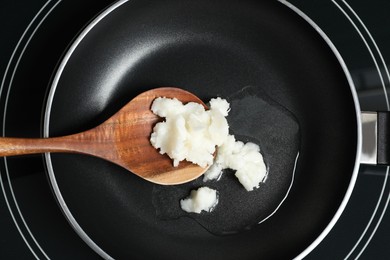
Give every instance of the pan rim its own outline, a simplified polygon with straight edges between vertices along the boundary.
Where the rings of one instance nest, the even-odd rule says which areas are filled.
[[[293,259],[302,259],[307,256],[310,252],[320,244],[323,239],[327,236],[334,226],[342,214],[352,194],[357,178],[359,170],[361,154],[362,144],[362,132],[361,111],[360,104],[358,100],[358,96],[356,90],[352,77],[346,64],[340,53],[336,47],[330,39],[322,29],[309,17],[305,13],[295,6],[286,0],[277,0],[281,3],[292,10],[312,26],[317,32],[322,37],[334,54],[341,66],[347,79],[351,92],[355,107],[357,127],[357,144],[355,161],[354,168],[348,188],[340,205],[335,214],[324,230],[321,233],[308,247],[297,256]]]
[[[103,19],[113,11],[130,0],[120,0],[113,4],[106,9],[88,24],[76,38],[69,48],[58,67],[49,90],[45,108],[44,111],[43,138],[49,138],[49,130],[51,110],[55,93],[58,85],[59,80],[65,67],[76,48],[88,33]],[[53,166],[51,160],[50,153],[45,153],[44,156],[46,164],[48,176],[54,193],[64,215],[72,227],[82,240],[94,251],[104,259],[114,259],[94,242],[82,228],[74,217],[67,205],[62,195],[55,177]]]
[[[346,206],[350,198],[357,179],[359,169],[362,143],[362,127],[360,113],[361,110],[355,86],[349,71],[343,58],[333,43],[323,30],[301,10],[292,4],[285,0],[278,0],[278,2],[284,5],[297,14],[316,30],[316,32],[320,35],[336,57],[347,79],[351,92],[355,107],[357,127],[357,144],[355,160],[353,172],[347,190],[341,203],[335,214],[326,227],[314,241],[297,256],[293,259],[301,259],[308,255],[328,234],[332,229],[340,217]],[[88,24],[86,28],[78,35],[64,56],[56,72],[49,90],[44,111],[43,128],[43,138],[49,137],[50,116],[54,97],[61,75],[73,53],[84,38],[95,26],[99,22],[116,9],[130,0],[120,0],[107,8]],[[105,259],[114,259],[95,243],[81,227],[73,216],[64,199],[58,185],[51,160],[50,153],[45,153],[45,160],[48,174],[51,186],[62,211],[67,220],[75,231],[86,244],[99,255]]]

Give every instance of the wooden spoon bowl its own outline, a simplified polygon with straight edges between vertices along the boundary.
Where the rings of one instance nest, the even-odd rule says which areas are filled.
[[[178,167],[174,167],[171,159],[166,155],[161,155],[151,144],[149,141],[154,125],[162,120],[150,110],[153,100],[158,97],[176,98],[184,103],[192,102],[196,102],[206,106],[200,99],[191,93],[178,88],[167,87],[150,90],[138,95],[115,114],[99,126],[81,133],[61,137],[43,138],[0,138],[0,156],[9,156],[50,152],[71,153],[79,153],[86,154],[102,158],[121,166],[142,178],[154,183],[166,185],[180,184],[193,180],[203,174],[207,169],[186,161],[181,162]]]

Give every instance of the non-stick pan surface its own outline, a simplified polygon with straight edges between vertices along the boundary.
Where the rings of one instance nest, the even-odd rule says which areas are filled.
[[[357,106],[346,74],[335,52],[313,26],[286,5],[276,1],[135,1],[117,3],[102,14],[80,34],[60,65],[49,94],[45,120],[46,134],[52,136],[74,133],[97,125],[142,91],[159,86],[178,86],[190,91],[206,101],[215,96],[228,97],[249,85],[268,96],[292,113],[299,123],[301,139],[300,152],[294,182],[287,198],[273,216],[248,231],[232,235],[214,236],[191,218],[164,220],[157,218],[152,202],[152,191],[155,186],[106,161],[82,155],[47,155],[49,177],[61,207],[73,227],[90,246],[103,256],[119,259],[259,259],[286,259],[295,257],[312,244],[329,226],[353,184],[357,158],[358,138]]]

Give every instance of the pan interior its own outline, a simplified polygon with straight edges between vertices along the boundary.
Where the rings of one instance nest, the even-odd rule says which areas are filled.
[[[71,223],[76,222],[84,234],[109,255],[118,259],[151,258],[157,256],[161,259],[179,259],[186,255],[189,259],[210,258],[225,259],[292,258],[305,249],[326,227],[339,207],[349,186],[355,163],[357,144],[357,126],[354,100],[345,74],[333,52],[314,28],[284,5],[275,1],[172,1],[133,1],[124,3],[100,16],[99,21],[78,38],[60,67],[49,95],[45,134],[52,136],[70,134],[88,129],[101,123],[139,93],[160,86],[177,86],[192,92],[205,101],[215,96],[228,97],[250,85],[259,96],[264,93],[294,115],[299,123],[301,139],[294,183],[286,200],[270,218],[250,230],[227,236],[214,236],[191,218],[165,220],[157,217],[153,201],[155,185],[144,181],[123,169],[108,162],[84,155],[54,154],[49,156],[49,178],[58,188],[56,196],[61,196],[65,202],[60,205],[72,214],[67,216]]]

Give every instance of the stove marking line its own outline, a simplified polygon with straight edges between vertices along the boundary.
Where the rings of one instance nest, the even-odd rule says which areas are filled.
[[[378,220],[376,225],[375,225],[374,229],[369,237],[367,241],[364,245],[363,247],[355,259],[358,259],[366,248],[376,232],[386,212],[386,210],[389,204],[390,198],[390,191],[388,196],[383,210]],[[388,177],[389,173],[389,167],[387,167],[386,175],[386,179]]]
[[[380,79],[385,95],[386,105],[389,111],[390,107],[385,84],[380,68],[373,52],[366,39],[363,35],[362,33],[352,19],[346,12],[336,1],[337,0],[332,0],[332,1],[350,22],[361,38],[366,46],[378,72],[378,75]],[[382,64],[386,64],[376,43],[369,31],[357,14],[353,10],[344,0],[341,0],[353,13],[360,23],[363,26],[371,41],[374,45],[378,55],[381,57]],[[384,67],[386,71],[390,82],[390,76],[386,66],[384,66]]]
[[[349,21],[362,39],[368,50],[374,63],[379,75],[385,96],[388,111],[390,108],[387,94],[386,87],[382,73],[380,69],[377,61],[365,37],[351,18],[341,6],[334,0],[332,1],[336,6],[344,15]],[[361,235],[354,246],[347,255],[344,259],[348,259],[353,253],[362,241],[365,236],[375,217],[376,216],[384,194],[388,178],[389,172],[389,167],[387,167],[386,173],[383,184],[382,189],[375,208],[370,219]],[[387,78],[390,83],[390,75],[383,57],[380,50],[371,34],[368,29],[360,18],[350,5],[344,0],[341,0],[345,6],[349,9],[364,29],[375,48],[376,51],[379,56],[382,63],[381,65],[385,68]],[[390,194],[389,195],[378,220],[374,228],[368,238],[366,242],[361,249],[355,259],[359,258],[367,247],[377,230],[381,222],[389,204]]]
[[[32,249],[30,245],[27,241],[20,228],[16,220],[10,205],[5,191],[4,186],[1,175],[0,173],[0,184],[8,209],[14,223],[23,240],[32,253],[36,259],[40,259],[38,257]],[[5,163],[5,158],[3,158],[4,160]]]
[[[5,133],[5,128],[6,114],[8,102],[9,95],[13,80],[21,59],[28,45],[38,29],[48,16],[62,0],[59,0],[51,7],[38,23],[28,39],[27,40],[17,60],[12,73],[10,81],[8,85],[9,87],[7,92],[4,106],[3,123],[3,137]],[[51,1],[51,0],[46,2],[36,14],[26,28],[23,33],[14,49],[6,68],[0,89],[0,97],[2,93],[4,88],[6,78],[17,51],[28,32],[32,26]],[[46,259],[50,259],[41,247],[35,238],[28,226],[22,214],[13,191],[6,158],[4,158],[5,169],[8,183],[14,204],[21,219],[26,229],[34,243],[45,257]],[[3,181],[0,174],[0,182],[4,197],[9,211],[14,223],[22,238],[36,259],[40,259],[37,255],[21,230],[9,203],[8,198],[5,191]]]
[[[387,66],[383,56],[377,44],[372,35],[366,26],[358,15],[354,10],[345,0],[341,0],[349,9],[354,15],[364,29],[375,48],[376,52],[379,57],[383,67],[386,73],[388,83],[390,84],[390,74]],[[386,85],[383,80],[381,83],[382,83],[383,89],[386,96],[387,101],[388,99],[388,97],[386,87]],[[382,71],[378,69],[378,74],[379,72],[380,76],[382,80],[381,74],[382,76]],[[390,105],[388,101],[387,104],[387,108],[390,109]],[[332,0],[334,1],[336,0]]]

